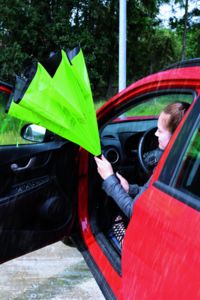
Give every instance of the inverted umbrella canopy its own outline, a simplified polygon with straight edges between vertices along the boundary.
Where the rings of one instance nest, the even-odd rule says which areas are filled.
[[[30,123],[38,124],[59,135],[81,146],[94,155],[99,155],[101,151],[100,147],[100,143],[95,111],[92,96],[88,75],[82,51],[77,51],[69,52],[70,61],[64,51],[61,51],[61,60],[54,72],[53,76],[38,62],[35,72],[32,72],[29,80],[23,78],[17,77],[14,91],[13,91],[8,109],[8,114]]]

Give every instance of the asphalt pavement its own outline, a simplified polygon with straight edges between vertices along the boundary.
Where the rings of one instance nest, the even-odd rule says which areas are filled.
[[[105,299],[100,290],[86,264],[79,252],[75,248],[67,247],[61,242],[60,242],[33,252],[3,264],[0,267],[0,300],[30,300],[34,299],[39,300],[91,300],[101,300]]]

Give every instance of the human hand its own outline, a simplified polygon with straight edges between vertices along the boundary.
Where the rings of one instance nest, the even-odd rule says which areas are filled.
[[[97,165],[97,170],[99,174],[102,178],[104,180],[109,177],[109,176],[114,174],[112,166],[108,160],[107,160],[102,154],[101,159],[97,157],[94,157],[95,161]]]
[[[121,184],[125,191],[128,193],[129,189],[129,184],[127,180],[117,172],[116,175],[120,181]]]

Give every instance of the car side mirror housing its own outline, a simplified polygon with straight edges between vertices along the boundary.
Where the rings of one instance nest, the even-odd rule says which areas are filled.
[[[38,143],[42,143],[42,142],[46,141],[46,132],[47,132],[46,128],[43,127],[38,125],[33,124],[30,124],[26,125],[22,128],[21,133],[22,138],[29,141]]]

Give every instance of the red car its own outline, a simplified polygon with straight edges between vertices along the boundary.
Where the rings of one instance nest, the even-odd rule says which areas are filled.
[[[144,78],[134,83],[108,101],[97,113],[103,154],[111,161],[114,169],[119,171],[131,182],[143,185],[152,174],[152,168],[144,159],[157,148],[157,141],[154,135],[159,112],[168,103],[181,100],[191,103],[190,108],[174,134],[152,175],[149,187],[135,203],[132,218],[128,220],[113,201],[101,189],[101,180],[97,172],[93,156],[76,145],[36,126],[24,124],[4,114],[12,86],[1,82],[0,87],[1,93],[0,178],[0,258],[2,263],[6,261],[60,240],[77,247],[82,254],[101,289],[106,299],[163,299],[200,299],[200,293],[200,212],[200,59],[195,59],[175,65],[168,69]],[[33,142],[25,142],[26,138]]]

